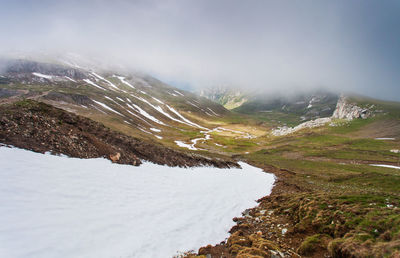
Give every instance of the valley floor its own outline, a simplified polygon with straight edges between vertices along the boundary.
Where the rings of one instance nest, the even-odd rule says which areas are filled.
[[[216,246],[206,246],[200,249],[197,254],[187,254],[188,257],[196,256],[229,257],[400,257],[400,176],[399,167],[400,131],[396,130],[400,124],[398,112],[390,116],[383,116],[346,122],[340,126],[329,126],[306,130],[282,137],[269,138],[267,142],[256,151],[236,157],[273,173],[278,177],[270,196],[261,198],[257,207],[244,212],[241,217],[234,218],[237,224],[230,230],[231,236],[224,242]],[[373,130],[384,126],[386,130]]]

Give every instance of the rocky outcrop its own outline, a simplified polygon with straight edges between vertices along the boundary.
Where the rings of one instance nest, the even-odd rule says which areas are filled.
[[[355,119],[360,118],[364,119],[369,117],[371,114],[370,110],[362,108],[353,103],[350,103],[348,99],[344,96],[342,95],[339,99],[335,110],[332,116],[332,118],[337,119],[342,119],[351,120]]]
[[[342,94],[337,103],[335,111],[331,117],[320,118],[308,121],[298,125],[294,127],[282,127],[272,130],[272,135],[277,136],[282,136],[287,135],[306,128],[311,128],[323,126],[328,123],[332,121],[332,119],[342,119],[351,120],[360,118],[365,119],[371,116],[371,111],[368,109],[360,107],[353,103],[350,103],[348,99],[344,96]]]
[[[300,130],[307,128],[311,128],[318,127],[325,125],[327,123],[331,122],[331,118],[329,117],[325,117],[327,118],[320,118],[313,120],[308,121],[301,124],[297,126],[293,127],[283,127],[273,130],[272,133],[275,136],[281,136],[293,133]]]

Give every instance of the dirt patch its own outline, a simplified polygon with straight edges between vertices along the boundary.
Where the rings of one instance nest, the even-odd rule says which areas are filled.
[[[1,143],[42,153],[46,152],[50,152],[54,154],[64,154],[71,157],[86,158],[91,158],[104,157],[118,163],[125,164],[137,165],[141,164],[141,160],[151,161],[157,164],[186,167],[205,165],[219,167],[239,167],[236,162],[219,159],[213,159],[195,154],[179,152],[165,147],[161,145],[151,143],[113,131],[101,124],[90,119],[67,112],[44,103],[38,102],[31,100],[27,100],[10,104],[2,105],[0,111],[0,141]],[[113,158],[119,153],[119,159]]]
[[[355,137],[358,138],[380,138],[391,137],[399,139],[400,137],[400,121],[398,120],[379,120],[374,122],[363,127],[361,131],[358,131],[352,135]]]

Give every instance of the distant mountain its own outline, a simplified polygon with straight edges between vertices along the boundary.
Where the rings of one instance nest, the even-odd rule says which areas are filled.
[[[327,117],[332,115],[335,109],[339,97],[338,94],[322,91],[313,91],[295,94],[290,96],[265,94],[265,93],[246,92],[243,90],[232,89],[225,87],[209,88],[201,91],[201,95],[222,105],[226,108],[239,113],[251,115],[274,124],[293,125],[306,121],[322,117]]]
[[[200,95],[209,99],[222,105],[229,110],[237,108],[248,101],[248,96],[241,91],[242,90],[227,88],[229,87],[216,87],[212,88],[209,88],[200,90]]]

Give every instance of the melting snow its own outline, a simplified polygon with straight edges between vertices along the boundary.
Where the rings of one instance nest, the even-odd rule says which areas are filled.
[[[103,77],[99,75],[94,72],[92,72],[93,75],[102,80],[106,82],[111,86],[116,89],[119,90],[118,87],[108,80]]]
[[[142,128],[138,127],[139,131],[140,129],[141,131],[146,133],[149,134],[154,135],[152,133]]]
[[[400,166],[389,165],[381,164],[370,164],[370,166],[383,167],[387,168],[400,169]]]
[[[90,80],[88,79],[84,79],[82,80],[89,84],[100,89],[105,91],[105,89],[96,84]]]
[[[192,122],[184,117],[177,111],[173,108],[168,105],[166,105],[168,109],[178,116],[179,117],[185,122],[188,124],[190,124],[192,126],[197,127],[201,129],[205,129],[208,130],[208,128],[203,127],[193,122]]]
[[[67,76],[64,76],[65,78],[71,81],[76,83],[77,81]]]
[[[134,89],[136,88],[131,84],[129,82],[125,81],[125,77],[121,76],[112,75],[114,76],[112,77],[117,77],[121,82],[130,87]]]
[[[136,114],[127,109],[126,110],[127,112],[132,115],[144,122],[151,126],[151,124],[144,119],[139,116]],[[130,108],[134,110],[133,106],[132,108],[131,106]]]
[[[174,92],[182,96],[184,96],[182,93],[176,90],[174,90]]]
[[[154,135],[155,137],[159,139],[163,139],[163,137],[156,135]]]
[[[1,178],[0,185],[0,252],[3,257],[124,257],[171,257],[178,251],[195,250],[209,243],[216,244],[228,237],[228,231],[234,224],[232,218],[240,215],[242,211],[257,204],[256,200],[270,193],[274,180],[273,175],[241,162],[242,169],[221,169],[202,167],[190,169],[162,166],[146,162],[139,167],[115,164],[103,159],[79,159],[40,154],[24,150],[0,147]]]
[[[174,121],[188,125],[193,127],[197,127],[203,129],[208,129],[192,122],[184,117],[177,111],[168,105],[166,105],[168,109],[181,118],[181,120],[175,118],[163,110],[162,107],[154,105],[145,99],[141,97],[136,96],[132,94],[131,95],[131,96],[144,102],[150,106],[154,109],[170,119]]]
[[[163,104],[165,103],[160,100],[152,96],[152,98],[156,101],[161,104]]]
[[[119,115],[123,116],[125,115],[123,115],[117,111],[111,108],[105,104],[95,100],[93,100],[95,103],[110,111],[111,111]]]
[[[51,80],[53,76],[43,74],[34,72],[32,74],[38,77],[47,79]]]
[[[193,145],[195,144],[187,144],[181,141],[176,140],[175,143],[180,147],[186,148],[190,150],[199,150]]]
[[[150,128],[151,131],[157,132],[161,132],[161,130],[156,128]]]
[[[218,114],[211,109],[207,107],[207,109],[211,111],[215,116],[219,116],[219,114]]]
[[[140,114],[149,119],[159,124],[164,125],[166,124],[149,114],[138,106],[132,103],[131,105],[138,110]]]
[[[189,101],[186,101],[187,103],[199,109],[200,109],[197,105]]]
[[[124,100],[118,97],[115,98],[121,101],[122,102],[126,102]]]

